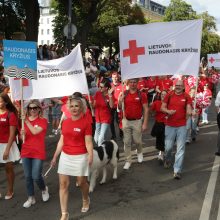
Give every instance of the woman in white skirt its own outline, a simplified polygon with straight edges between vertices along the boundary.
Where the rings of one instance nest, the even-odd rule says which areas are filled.
[[[6,176],[7,182],[7,191],[5,197],[6,200],[10,199],[13,197],[14,191],[14,180],[15,178],[13,162],[14,162],[20,159],[20,154],[17,146],[15,142],[16,130],[17,125],[18,127],[17,109],[15,107],[12,103],[8,95],[4,93],[0,93],[0,163],[4,163],[5,165]]]
[[[81,98],[72,96],[69,99],[67,104],[72,117],[65,119],[62,123],[61,136],[59,141],[51,163],[52,166],[55,166],[57,157],[61,153],[59,161],[58,170],[60,186],[59,192],[60,196],[60,200],[61,210],[62,215],[61,220],[65,220],[69,218],[68,207],[68,191],[70,180],[70,176],[77,176],[77,182],[81,190],[82,194],[82,207],[81,212],[87,212],[90,206],[89,191],[89,186],[87,181],[87,177],[89,174],[89,166],[92,164],[93,158],[92,127],[90,122],[85,115],[86,107],[84,103]]]

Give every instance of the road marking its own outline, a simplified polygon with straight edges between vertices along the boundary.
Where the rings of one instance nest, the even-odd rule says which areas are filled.
[[[211,174],[207,188],[206,195],[205,193],[205,198],[203,202],[202,210],[201,211],[199,220],[209,220],[210,213],[212,204],[213,197],[214,195],[215,187],[218,175],[220,159],[220,157],[218,157],[216,156],[214,161]],[[219,219],[218,217],[217,219]]]

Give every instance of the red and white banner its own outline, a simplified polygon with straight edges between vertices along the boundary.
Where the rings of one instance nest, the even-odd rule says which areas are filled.
[[[200,61],[202,26],[203,21],[201,19],[197,20],[182,21],[166,22],[159,22],[142,25],[132,25],[124,26],[119,28],[120,53],[121,69],[121,75],[123,80],[148,76],[169,75],[189,75],[198,76],[198,73]]]
[[[213,66],[216,68],[220,68],[220,53],[216,53],[218,54],[210,54],[206,55],[208,56],[208,66],[211,68]]]
[[[80,46],[79,43],[72,51],[68,56],[57,59],[45,61],[37,61],[37,80],[31,80],[23,79],[23,94],[24,100],[37,99],[41,99],[55,97],[67,96],[72,95],[75,91],[80,92],[84,94],[88,94],[88,87],[84,69]],[[18,79],[10,78],[9,80],[11,91],[11,95],[14,100],[21,100],[21,92],[20,83]]]

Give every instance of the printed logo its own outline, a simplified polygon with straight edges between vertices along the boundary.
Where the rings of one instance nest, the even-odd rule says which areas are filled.
[[[74,128],[73,131],[78,132],[82,131],[81,130],[80,128]]]

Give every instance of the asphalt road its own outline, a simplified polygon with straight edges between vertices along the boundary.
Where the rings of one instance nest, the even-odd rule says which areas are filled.
[[[156,157],[157,153],[154,146],[155,140],[149,135],[149,131],[145,134],[143,139],[144,147],[144,162],[138,165],[135,151],[133,157],[133,163],[129,171],[123,171],[124,160],[123,147],[122,142],[118,140],[120,148],[120,156],[118,174],[118,180],[111,180],[112,172],[111,167],[109,167],[108,180],[106,184],[102,185],[97,184],[94,192],[90,195],[91,199],[91,208],[89,212],[85,214],[80,213],[81,205],[81,198],[80,191],[75,185],[75,180],[73,177],[70,189],[69,206],[70,219],[101,220],[204,220],[208,219],[213,220],[220,219],[219,201],[220,201],[219,167],[220,159],[213,154],[216,150],[217,128],[215,119],[216,115],[213,106],[209,114],[210,124],[201,127],[196,141],[186,146],[186,152],[184,164],[184,171],[181,180],[174,180],[172,175],[173,173],[172,169],[166,169],[160,165]],[[42,219],[55,220],[60,218],[58,177],[55,168],[51,171],[48,177],[45,181],[49,188],[50,196],[50,200],[44,204],[41,200],[41,194],[38,188],[35,187],[37,203],[28,209],[21,207],[27,198],[23,173],[22,164],[16,164],[15,169],[16,176],[14,194],[14,198],[8,201],[0,199],[0,220],[37,220]],[[47,144],[48,158],[44,165],[44,172],[48,169],[50,160],[52,155],[55,150],[58,138],[47,138]],[[0,167],[0,192],[4,193],[6,190],[5,176],[3,167]]]

